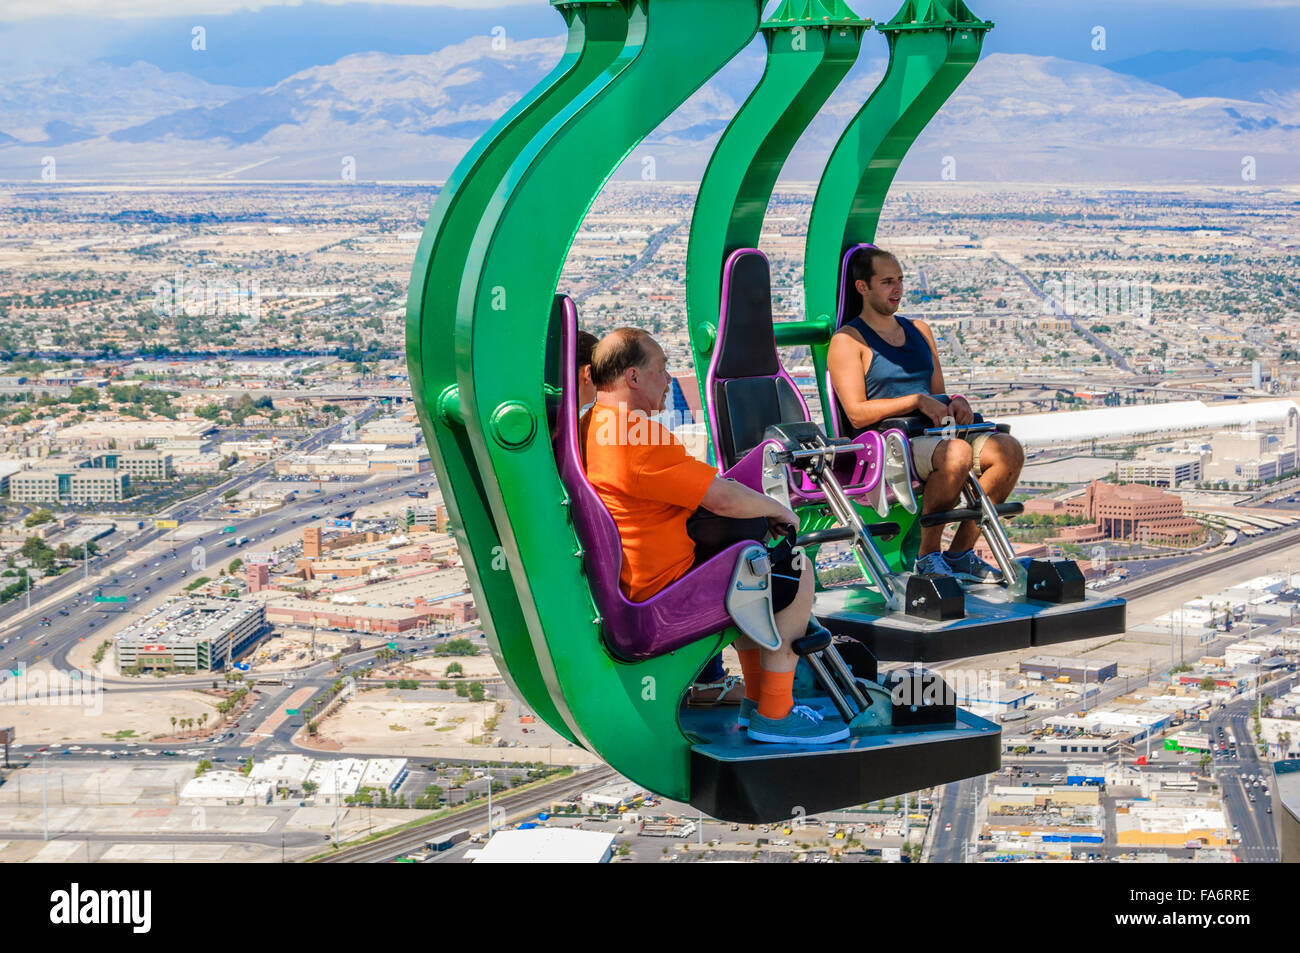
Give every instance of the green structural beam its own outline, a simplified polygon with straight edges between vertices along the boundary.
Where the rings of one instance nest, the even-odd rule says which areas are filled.
[[[543,677],[547,680],[555,707],[584,744],[644,786],[676,798],[689,798],[689,740],[682,734],[676,715],[685,689],[723,640],[708,638],[667,656],[634,665],[617,662],[604,649],[547,431],[545,359],[553,299],[567,253],[588,210],[610,176],[646,136],[753,38],[759,24],[760,0],[629,0],[628,41],[621,57],[542,129],[517,158],[493,197],[473,242],[460,288],[455,341],[460,408]]]
[[[687,306],[694,365],[704,407],[708,405],[706,377],[720,310],[723,266],[728,255],[739,249],[757,246],[773,188],[792,148],[856,61],[864,32],[871,27],[870,21],[859,19],[840,0],[787,0],[761,28],[768,50],[766,70],[761,80],[722,135],[703,178],[693,214],[687,260]]]
[[[890,62],[884,78],[841,137],[827,162],[813,205],[805,248],[805,302],[809,322],[833,323],[837,306],[840,260],[850,246],[874,240],[881,208],[901,161],[918,136],[978,61],[985,34],[994,24],[976,19],[961,0],[908,0],[892,21],[877,28],[889,38]],[[825,379],[828,339],[813,345],[814,364],[819,382]],[[829,395],[822,391],[822,405],[826,420],[830,417]]]
[[[540,672],[505,561],[498,531],[483,494],[483,481],[464,430],[456,384],[453,339],[457,295],[470,243],[491,197],[520,151],[570,100],[606,70],[625,48],[628,18],[620,4],[575,2],[556,5],[568,25],[568,46],[555,68],[476,143],[443,187],[419,245],[408,297],[407,356],[413,390],[436,472],[479,613],[497,665],[509,687],[551,725],[571,740],[576,740],[553,705]]]

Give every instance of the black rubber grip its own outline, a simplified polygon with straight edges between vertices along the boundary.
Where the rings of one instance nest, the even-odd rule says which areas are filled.
[[[920,522],[923,527],[927,527],[971,520],[979,520],[982,515],[981,510],[974,508],[960,508],[955,510],[942,511],[922,516]],[[1024,507],[1022,502],[996,504],[994,508],[999,516],[1017,515],[1023,513]]]
[[[810,532],[799,536],[797,540],[798,545],[806,547],[823,545],[827,543],[852,541],[856,534],[851,527],[839,526]],[[881,522],[865,525],[870,536],[886,539],[892,538],[900,533],[900,528],[896,522]]]

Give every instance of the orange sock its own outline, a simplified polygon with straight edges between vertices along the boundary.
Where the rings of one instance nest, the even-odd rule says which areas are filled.
[[[759,649],[737,649],[744,682],[746,699],[756,703],[760,700],[760,690],[763,680]]]
[[[795,671],[781,673],[764,670],[762,677],[758,713],[768,719],[781,720],[788,715],[793,706],[793,696],[792,691]]]

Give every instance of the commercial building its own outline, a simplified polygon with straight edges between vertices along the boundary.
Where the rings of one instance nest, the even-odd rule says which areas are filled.
[[[1293,439],[1252,430],[1216,433],[1211,440],[1213,459],[1205,469],[1205,478],[1211,482],[1226,481],[1231,485],[1273,479],[1293,472],[1296,468],[1296,447]]]
[[[9,481],[12,475],[22,472],[24,464],[18,460],[0,460],[0,494],[5,494],[10,492]]]
[[[312,795],[316,803],[329,805],[345,802],[346,798],[356,796],[363,788],[382,789],[394,794],[408,775],[407,759],[399,758],[363,759],[346,758],[331,760],[318,760],[313,763],[304,780],[315,785]]]
[[[357,441],[361,443],[382,444],[392,447],[414,447],[421,442],[421,433],[418,422],[388,418],[383,418],[365,423],[358,432]]]
[[[502,830],[493,835],[486,845],[472,856],[474,863],[607,863],[611,861],[615,834],[560,828],[539,827],[525,830]]]
[[[304,785],[316,760],[301,754],[278,754],[261,761],[256,761],[248,776],[252,780],[269,783],[277,790],[284,789],[292,796],[302,796],[305,792]]]
[[[1114,661],[1098,661],[1069,657],[1062,657],[1047,655],[1039,655],[1020,662],[1019,669],[1021,674],[1044,679],[1096,684],[1109,680],[1117,675],[1118,663]]]
[[[173,474],[173,459],[171,454],[155,450],[146,450],[120,453],[112,452],[96,454],[84,465],[94,468],[119,470],[138,480],[157,482],[170,479]]]
[[[645,790],[632,782],[613,782],[592,790],[584,792],[581,796],[582,804],[588,808],[599,808],[607,810],[616,810],[621,807],[630,806],[636,799],[645,796]]]
[[[255,763],[249,778],[270,784],[277,790],[284,790],[292,797],[304,796],[308,782],[314,783],[313,797],[318,803],[329,804],[356,794],[363,788],[387,790],[390,794],[396,792],[408,775],[408,760],[403,758],[345,759],[321,760],[298,754],[279,754]]]
[[[1064,506],[1067,513],[1094,521],[1105,536],[1114,539],[1162,543],[1173,545],[1192,545],[1203,541],[1206,532],[1199,522],[1184,515],[1182,499],[1178,496],[1152,487],[1131,484],[1118,486],[1093,480],[1082,493],[1065,501]]]
[[[80,466],[68,468],[28,470],[13,474],[9,479],[9,498],[15,502],[45,502],[84,503],[117,502],[126,498],[130,480],[128,474],[114,469],[101,469]]]
[[[464,592],[430,600],[419,596],[408,606],[343,605],[312,600],[303,600],[290,596],[273,596],[266,599],[266,619],[273,624],[289,625],[391,634],[403,633],[436,622],[462,624],[473,621],[478,617],[471,597]]]
[[[251,805],[265,805],[271,802],[274,787],[271,783],[244,776],[234,771],[214,770],[189,780],[180,791],[179,799],[182,804],[201,806]]]
[[[132,624],[114,639],[118,668],[213,671],[223,668],[228,657],[233,659],[250,647],[267,630],[265,608],[257,601],[186,598],[160,607],[143,620]]]
[[[1228,827],[1223,810],[1204,807],[1185,807],[1141,804],[1135,803],[1130,806],[1117,805],[1115,819],[1116,824],[1115,839],[1118,846],[1182,848],[1192,843],[1206,847],[1227,847]]]
[[[1137,483],[1160,487],[1173,488],[1186,484],[1193,484],[1202,481],[1206,455],[1196,454],[1157,453],[1129,461],[1122,461],[1117,464],[1116,478],[1123,483]]]

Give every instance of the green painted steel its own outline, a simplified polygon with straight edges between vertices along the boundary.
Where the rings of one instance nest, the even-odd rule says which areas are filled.
[[[557,708],[583,743],[642,785],[671,797],[689,798],[689,742],[678,725],[678,706],[688,685],[723,639],[707,638],[674,653],[635,665],[617,662],[601,647],[598,624],[546,429],[544,360],[554,294],[569,247],[591,204],[608,179],[641,140],[750,41],[758,30],[760,0],[633,0],[626,49],[609,69],[552,119],[521,154],[494,195],[471,248],[461,289],[455,340],[461,410],[479,467],[495,479],[483,482],[539,662]]]
[[[889,39],[890,57],[887,73],[839,140],[824,170],[811,213],[805,249],[805,301],[809,322],[832,327],[837,306],[840,262],[844,252],[854,244],[874,241],[881,207],[901,161],[917,137],[977,62],[985,35],[994,24],[976,19],[961,0],[908,0],[890,22],[877,28]],[[828,339],[812,343],[814,365],[819,382],[825,378]],[[830,417],[829,394],[821,393],[824,416]]]
[[[529,94],[504,115],[468,153],[442,189],[419,245],[408,298],[407,353],[412,387],[430,451],[480,616],[497,665],[509,687],[547,722],[572,741],[576,740],[555,708],[539,670],[515,591],[505,567],[498,531],[483,494],[482,479],[466,435],[455,388],[455,362],[452,344],[457,296],[469,246],[493,192],[521,150],[574,97],[605,71],[625,47],[628,17],[622,7],[598,3],[556,4],[569,27],[567,49],[553,70]]]
[[[767,47],[766,69],[759,83],[723,133],[702,179],[692,220],[687,259],[687,311],[694,363],[703,406],[707,406],[706,377],[719,315],[723,265],[730,254],[742,248],[757,247],[764,218],[776,180],[794,145],[857,59],[863,35],[872,22],[858,18],[841,1],[827,6],[819,0],[787,0],[761,28]]]

